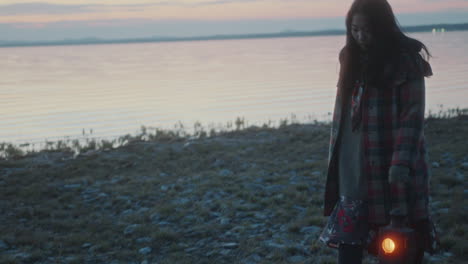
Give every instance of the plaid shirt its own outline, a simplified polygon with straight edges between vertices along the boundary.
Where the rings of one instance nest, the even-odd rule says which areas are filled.
[[[364,159],[362,166],[367,179],[369,223],[384,224],[390,222],[389,213],[394,207],[407,208],[410,219],[414,221],[429,217],[428,207],[429,185],[429,171],[423,129],[425,105],[425,87],[424,76],[432,75],[431,66],[418,54],[402,53],[401,58],[394,71],[395,75],[390,84],[384,89],[380,89],[370,86],[366,87],[362,99],[362,118],[361,122]],[[337,154],[339,145],[342,110],[342,100],[340,90],[338,88],[333,116],[329,149],[328,168],[324,204],[324,215],[328,217],[339,199]],[[406,185],[402,183],[388,184],[389,167],[393,165],[400,165],[407,166],[410,170],[410,183]],[[339,56],[341,61],[342,51]]]

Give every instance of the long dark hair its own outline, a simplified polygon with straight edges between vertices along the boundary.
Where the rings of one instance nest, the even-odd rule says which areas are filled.
[[[422,54],[427,60],[431,55],[426,46],[421,42],[407,36],[403,33],[387,0],[355,0],[348,11],[346,19],[346,44],[340,54],[340,60],[341,64],[339,86],[344,90],[344,96],[349,95],[349,89],[360,70],[359,56],[360,50],[351,33],[351,25],[354,15],[359,14],[364,16],[367,20],[370,26],[370,31],[373,40],[368,52],[369,57],[368,68],[369,82],[373,82],[380,88],[384,88],[387,77],[384,72],[384,66],[390,63],[396,63],[399,54],[403,51],[411,53],[419,53],[423,50],[426,54]]]

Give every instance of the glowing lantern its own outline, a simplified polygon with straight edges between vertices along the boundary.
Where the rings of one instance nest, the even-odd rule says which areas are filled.
[[[395,242],[390,238],[385,238],[382,243],[382,248],[385,253],[386,254],[390,254],[394,252],[396,248]]]
[[[402,224],[402,221],[394,221],[392,218],[392,222],[390,225],[380,229],[379,232],[379,264],[414,264],[416,253],[416,242],[415,237],[414,230],[409,228]]]

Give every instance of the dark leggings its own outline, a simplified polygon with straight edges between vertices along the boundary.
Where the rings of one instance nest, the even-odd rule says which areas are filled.
[[[363,250],[362,246],[358,245],[340,244],[339,247],[338,264],[361,264],[362,262],[363,254]],[[424,254],[424,250],[422,249],[418,249],[416,255],[416,257],[415,264],[421,264],[423,260]]]

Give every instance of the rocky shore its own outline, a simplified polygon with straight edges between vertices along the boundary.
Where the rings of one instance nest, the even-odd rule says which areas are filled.
[[[336,251],[323,246],[316,240],[326,219],[322,214],[322,201],[327,162],[330,125],[317,123],[284,125],[278,128],[254,127],[197,139],[132,140],[124,146],[113,149],[92,150],[77,156],[65,151],[44,151],[19,158],[0,160],[0,263],[168,263],[245,263],[336,263]],[[468,171],[468,119],[465,114],[452,118],[431,118],[426,120],[426,135],[433,175],[431,181],[433,218],[440,233],[442,248],[439,254],[426,257],[426,263],[462,263],[467,260],[468,243],[468,205],[465,199],[468,193],[465,177]],[[376,263],[375,259],[367,255],[364,263]]]

